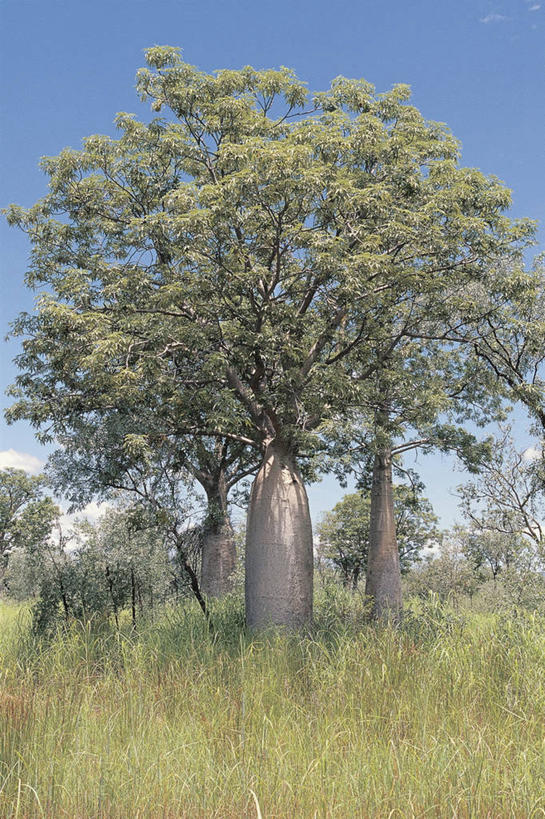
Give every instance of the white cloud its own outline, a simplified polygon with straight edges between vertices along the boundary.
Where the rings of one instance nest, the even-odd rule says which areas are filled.
[[[537,4],[532,5],[528,10],[529,12],[533,12],[537,11],[541,8],[541,4],[535,3]]]
[[[14,468],[23,470],[30,474],[36,474],[40,472],[44,466],[44,462],[38,458],[27,453],[18,452],[13,449],[0,451],[0,469]]]
[[[540,458],[542,454],[542,450],[535,447],[528,447],[522,454],[523,460],[529,461],[536,460]]]
[[[74,513],[67,513],[63,514],[60,520],[63,529],[67,529],[73,526],[75,522],[80,520],[85,519],[94,525],[98,520],[112,505],[106,502],[98,503],[93,501],[88,504],[82,509]]]
[[[479,20],[481,23],[485,24],[505,22],[509,20],[510,18],[504,15],[499,14],[495,13],[490,13],[484,17]]]

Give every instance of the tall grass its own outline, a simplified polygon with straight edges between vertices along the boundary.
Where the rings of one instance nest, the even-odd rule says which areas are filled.
[[[344,817],[545,817],[545,622],[536,615],[462,617],[435,605],[409,611],[401,630],[362,625],[359,613],[347,599],[329,595],[320,601],[314,631],[304,635],[273,633],[252,638],[242,632],[240,603],[233,600],[215,609],[216,635],[209,634],[199,611],[191,607],[165,610],[159,619],[143,624],[137,632],[78,624],[45,642],[32,637],[27,615],[5,605],[0,611],[0,817],[193,817]]]

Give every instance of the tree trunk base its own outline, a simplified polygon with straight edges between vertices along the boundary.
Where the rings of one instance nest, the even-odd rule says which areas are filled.
[[[233,576],[236,566],[236,550],[233,533],[230,524],[227,520],[219,526],[208,529],[203,533],[201,576],[201,592],[209,598],[221,598],[233,590]]]
[[[264,460],[252,487],[247,526],[246,549],[246,621],[249,628],[259,629],[275,626],[300,628],[312,620],[313,561],[312,529],[306,491],[299,472],[294,454],[287,449],[273,442],[267,448]]]
[[[397,622],[401,619],[402,601],[400,562],[396,534],[393,499],[392,472],[392,458],[390,450],[385,450],[375,455],[371,496],[370,531],[365,594],[371,604],[371,615],[375,620]]]

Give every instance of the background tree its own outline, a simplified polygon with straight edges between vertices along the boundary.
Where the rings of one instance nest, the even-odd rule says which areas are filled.
[[[319,540],[319,548],[320,556],[334,565],[341,575],[344,585],[350,585],[353,589],[357,587],[360,577],[365,575],[369,544],[371,516],[371,505],[370,492],[345,495],[335,506],[332,511],[325,513],[317,529]],[[402,485],[393,486],[395,521],[401,571],[405,572],[413,562],[419,560],[421,551],[426,547],[432,547],[440,540],[441,534],[437,526],[438,521],[428,500],[420,494],[419,487],[414,488]]]
[[[126,114],[118,116],[119,138],[89,137],[81,151],[68,150],[43,164],[50,177],[50,194],[28,211],[13,206],[8,218],[28,231],[34,248],[28,284],[45,287],[38,315],[21,319],[17,331],[27,334],[18,383],[19,399],[10,417],[25,417],[58,433],[72,419],[75,405],[79,414],[121,403],[145,384],[185,381],[193,363],[193,389],[214,397],[213,432],[257,442],[266,452],[250,496],[246,551],[246,607],[249,626],[282,623],[295,626],[308,622],[312,611],[312,533],[306,493],[298,460],[318,447],[320,424],[346,408],[358,406],[358,391],[344,360],[359,348],[359,374],[362,380],[376,372],[376,346],[394,347],[409,332],[418,337],[409,306],[414,297],[442,307],[448,294],[450,315],[471,316],[471,282],[487,285],[488,259],[517,252],[532,233],[533,226],[504,217],[510,193],[496,180],[457,166],[459,147],[445,127],[425,120],[409,102],[405,85],[380,95],[366,82],[337,78],[328,91],[313,96],[311,113],[304,110],[308,94],[291,71],[222,71],[210,76],[184,63],[176,49],[159,47],[147,51],[148,67],[138,73],[138,91],[161,115],[145,126]],[[188,390],[182,388],[179,412],[196,434],[210,434],[210,417],[196,427],[187,403]],[[400,310],[407,311],[401,333],[389,336]],[[452,300],[454,276],[458,297]]]
[[[50,456],[48,468],[54,486],[65,492],[72,504],[72,510],[80,508],[92,497],[119,502],[121,493],[132,499],[128,502],[142,513],[146,528],[156,527],[161,533],[167,549],[174,552],[182,574],[188,578],[192,590],[205,616],[209,618],[209,609],[199,579],[203,557],[203,547],[209,534],[207,517],[210,513],[209,505],[204,504],[204,521],[201,525],[203,503],[193,490],[193,476],[181,465],[179,449],[164,439],[151,450],[147,436],[132,434],[117,434],[105,425],[99,428],[96,424],[89,427],[89,436],[78,435],[76,447],[73,438],[66,447]],[[213,569],[218,578],[218,566]]]
[[[33,610],[35,628],[39,631],[49,630],[61,622],[69,623],[72,619],[87,620],[98,617],[112,617],[118,627],[124,612],[128,612],[134,627],[139,616],[154,609],[155,605],[176,597],[185,590],[187,584],[182,567],[177,564],[175,551],[171,550],[163,528],[143,508],[133,506],[108,510],[96,524],[81,519],[68,533],[60,528],[38,548],[21,549],[20,559],[12,571],[13,585],[20,593],[29,588],[25,578],[32,577],[34,586],[30,591],[35,598]]]
[[[239,441],[218,437],[191,437],[176,430],[176,419],[167,417],[168,408],[157,411],[147,403],[138,407],[129,405],[92,416],[73,425],[71,431],[57,440],[63,445],[50,459],[49,466],[56,488],[67,496],[77,509],[95,497],[107,498],[111,492],[123,491],[135,494],[149,502],[152,497],[157,501],[159,485],[179,486],[187,489],[190,480],[196,481],[204,490],[206,497],[204,516],[200,522],[200,548],[199,563],[200,591],[207,597],[221,597],[231,590],[236,561],[235,540],[228,509],[228,496],[241,480],[256,472],[260,456],[259,451]],[[167,502],[169,515],[176,516],[171,492]],[[195,495],[195,511],[201,506]],[[151,475],[155,480],[153,488],[150,482]]]
[[[444,539],[440,551],[421,563],[416,565],[407,576],[406,583],[409,594],[415,594],[425,598],[432,594],[436,595],[442,601],[450,601],[456,605],[465,597],[472,597],[477,591],[481,582],[472,564],[468,559],[457,537],[451,536]]]
[[[545,581],[543,573],[543,562],[528,539],[520,536],[493,531],[478,531],[457,526],[445,539],[438,552],[412,567],[404,579],[405,593],[425,597],[435,593],[441,600],[450,600],[458,605],[464,598],[469,598],[472,607],[487,611],[503,611],[514,606],[535,610],[543,605],[545,598]]]
[[[29,476],[24,471],[10,468],[0,470],[0,592],[4,589],[6,572],[10,556],[16,550],[38,549],[49,538],[54,524],[61,512],[51,499],[43,494],[47,483],[44,476]]]
[[[499,438],[495,440],[489,459],[483,461],[478,477],[459,488],[463,511],[475,533],[496,533],[501,536],[512,537],[524,536],[542,554],[545,547],[545,534],[543,522],[545,518],[545,487],[542,482],[542,468],[543,452],[537,449],[532,453],[527,450],[520,452],[515,448],[509,427],[504,427]]]
[[[483,580],[490,576],[495,584],[502,571],[516,568],[527,561],[525,553],[528,549],[528,541],[518,533],[497,531],[491,528],[473,527],[457,530],[457,535],[463,552],[472,565],[474,570]]]

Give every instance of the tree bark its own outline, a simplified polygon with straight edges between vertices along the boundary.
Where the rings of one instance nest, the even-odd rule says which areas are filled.
[[[204,595],[213,598],[221,598],[231,591],[233,586],[233,576],[236,566],[236,549],[234,536],[229,517],[227,503],[227,491],[224,475],[212,485],[207,487],[208,510],[204,526],[202,543],[201,590]]]
[[[109,566],[106,562],[105,572],[107,580],[115,621],[117,630],[119,629],[118,606],[115,597],[112,577]]]
[[[131,563],[130,577],[131,575],[131,603],[132,625],[133,629],[137,628],[136,627],[136,594],[135,579],[134,568]]]
[[[313,563],[312,529],[306,491],[298,469],[294,453],[287,447],[274,440],[267,447],[263,463],[254,481],[251,492],[247,525],[246,548],[246,620],[248,627],[256,629],[279,625],[296,628],[307,624],[312,619]]]
[[[180,538],[176,538],[176,546],[178,557],[180,564],[189,577],[190,585],[193,593],[199,604],[207,622],[209,630],[213,632],[213,625],[210,617],[210,613],[205,599],[202,595],[197,575],[193,569],[189,561],[182,542]]]
[[[7,565],[7,558],[0,552],[0,597],[4,591],[9,591],[8,586],[5,579],[6,578],[8,566]]]
[[[366,584],[366,595],[372,602],[372,616],[377,619],[399,620],[402,604],[400,563],[396,535],[393,498],[392,473],[392,453],[388,447],[375,454],[373,469],[370,515],[370,529]]]

